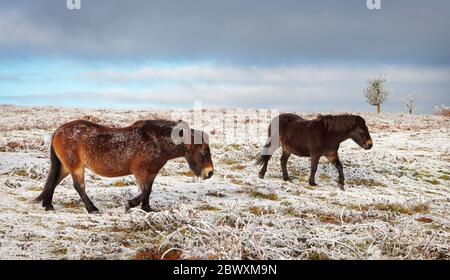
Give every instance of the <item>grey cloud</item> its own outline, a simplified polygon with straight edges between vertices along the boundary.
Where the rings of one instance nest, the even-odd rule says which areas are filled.
[[[45,92],[45,87],[37,88],[32,93],[24,92],[7,96],[8,92],[2,92],[0,103],[75,105],[86,106],[108,104],[134,107],[144,104],[187,107],[195,100],[203,100],[206,105],[225,107],[240,107],[278,108],[296,111],[361,111],[370,109],[361,96],[365,80],[380,71],[388,77],[388,87],[395,93],[384,109],[401,111],[400,94],[413,92],[422,95],[420,112],[431,112],[434,105],[449,104],[450,22],[448,15],[450,0],[382,0],[382,11],[371,11],[366,8],[364,0],[337,1],[333,0],[282,1],[248,0],[211,1],[205,0],[177,1],[154,1],[82,0],[82,11],[70,11],[65,8],[65,0],[15,1],[0,1],[0,62],[7,59],[50,58],[73,59],[92,71],[76,78],[87,88],[94,83],[95,91],[85,92]],[[151,67],[154,61],[180,63],[183,67]],[[6,75],[0,76],[0,81],[20,82],[4,67]],[[211,67],[198,66],[197,61],[214,61]],[[130,63],[139,69],[126,72]],[[37,78],[19,74],[17,79]],[[160,89],[157,84],[162,81],[168,84]],[[107,62],[104,68],[98,67],[103,61]]]
[[[329,0],[305,1],[265,1],[261,0],[243,1],[234,0],[226,1],[195,0],[191,1],[126,1],[98,0],[94,1],[82,0],[82,11],[70,11],[65,8],[65,1],[20,1],[3,1],[0,5],[0,19],[10,17],[10,21],[0,20],[0,34],[11,34],[11,30],[15,30],[15,35],[0,37],[0,56],[23,55],[40,55],[73,56],[84,58],[154,60],[213,60],[236,63],[295,63],[312,62],[377,63],[382,62],[416,64],[448,64],[450,60],[450,34],[448,13],[450,2],[445,0],[414,0],[382,1],[382,11],[371,11],[366,8],[364,0],[333,1]]]
[[[186,65],[165,67],[146,66],[130,70],[99,69],[85,73],[82,77],[96,81],[105,81],[109,83],[143,82],[156,80],[161,81],[178,82],[182,81],[231,83],[236,83],[275,84],[280,83],[286,85],[294,83],[304,85],[326,83],[351,83],[357,81],[361,81],[373,75],[375,70],[382,73],[392,81],[404,83],[444,83],[450,81],[450,67],[444,67],[436,68],[418,67],[380,66],[374,67],[300,66],[268,67],[259,67],[225,66],[214,64],[205,64],[199,63]]]

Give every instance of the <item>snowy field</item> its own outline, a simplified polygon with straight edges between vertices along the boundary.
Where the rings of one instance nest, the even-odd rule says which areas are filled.
[[[136,208],[125,214],[124,203],[139,193],[132,177],[114,178],[102,178],[91,173],[86,176],[86,192],[100,210],[100,214],[88,215],[68,176],[56,189],[54,200],[55,211],[47,212],[39,205],[32,202],[42,189],[49,169],[49,140],[54,129],[68,120],[82,118],[108,125],[125,126],[142,119],[177,117],[192,122],[192,112],[162,112],[17,107],[13,106],[0,106],[0,259],[176,259],[180,258],[197,259],[450,259],[450,118],[434,116],[412,116],[400,114],[361,114],[366,120],[374,142],[373,150],[365,151],[349,140],[341,145],[340,154],[346,177],[346,191],[340,191],[337,186],[337,170],[322,158],[316,177],[317,187],[308,186],[309,162],[306,158],[291,157],[287,167],[293,180],[284,183],[279,165],[280,150],[272,158],[265,180],[257,178],[258,169],[252,165],[261,145],[253,143],[240,134],[236,134],[240,141],[227,144],[223,142],[221,115],[224,110],[205,110],[203,129],[210,134],[215,175],[207,181],[193,178],[184,159],[177,159],[165,166],[156,179],[149,203],[155,211],[147,214]],[[263,123],[264,130],[250,129],[246,137],[265,140],[267,123]],[[256,119],[249,118],[244,121],[248,127],[256,126]],[[236,122],[237,127],[243,127],[244,123]],[[315,116],[300,114],[308,119]]]

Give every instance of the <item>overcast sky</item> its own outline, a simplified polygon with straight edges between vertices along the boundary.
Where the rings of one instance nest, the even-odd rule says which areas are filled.
[[[143,1],[81,0],[81,10],[67,10],[65,0],[15,1],[0,1],[0,104],[8,104],[127,108],[191,108],[194,100],[201,100],[205,106],[222,107],[275,108],[287,111],[321,112],[340,111],[360,112],[374,110],[364,102],[363,91],[367,79],[382,73],[387,80],[386,87],[393,93],[383,110],[394,112],[404,111],[400,96],[408,93],[420,96],[419,113],[431,113],[435,105],[450,104],[450,0],[381,0],[381,10],[368,10],[365,0],[264,1],[260,0],[232,1],[193,0],[175,1]]]

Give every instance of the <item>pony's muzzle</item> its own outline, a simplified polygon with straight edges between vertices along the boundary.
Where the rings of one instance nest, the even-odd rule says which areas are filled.
[[[368,140],[364,145],[365,146],[363,146],[365,150],[369,150],[373,147],[373,143],[372,140]]]
[[[214,171],[212,167],[207,167],[203,169],[202,170],[201,175],[203,180],[205,180],[211,178],[213,175]]]

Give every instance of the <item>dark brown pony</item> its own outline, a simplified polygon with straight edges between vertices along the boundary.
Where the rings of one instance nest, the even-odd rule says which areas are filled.
[[[269,127],[269,140],[264,147],[265,150],[257,156],[257,165],[262,165],[259,177],[263,179],[267,169],[267,164],[273,154],[265,152],[270,145],[271,127],[274,122],[278,121],[279,131],[279,143],[282,147],[281,166],[284,180],[289,180],[286,164],[291,154],[304,157],[310,157],[311,161],[311,171],[309,179],[309,185],[316,186],[315,175],[320,157],[326,156],[328,160],[336,166],[339,174],[339,178],[338,183],[340,188],[344,190],[344,181],[343,166],[339,159],[338,152],[340,143],[348,139],[354,140],[358,145],[367,150],[371,149],[373,144],[367,127],[365,121],[362,117],[355,115],[320,115],[317,119],[311,120],[306,120],[295,114],[285,113],[278,116],[274,119]]]
[[[67,175],[71,174],[76,189],[89,213],[98,211],[85,192],[84,174],[86,168],[101,176],[110,177],[124,176],[133,174],[141,190],[140,194],[126,203],[126,211],[142,203],[143,211],[150,211],[149,198],[152,189],[152,185],[160,169],[165,165],[168,160],[180,157],[185,157],[191,170],[197,175],[205,179],[210,178],[213,174],[213,168],[207,135],[201,131],[190,129],[186,126],[182,130],[177,127],[181,123],[165,120],[153,120],[139,121],[130,126],[122,128],[111,128],[83,120],[77,120],[65,124],[56,129],[52,137],[50,155],[51,165],[48,177],[43,191],[34,201],[41,201],[46,210],[53,210],[52,199],[55,188]],[[174,129],[180,129],[175,132],[184,139],[191,137],[190,141],[186,141],[176,144],[172,139]],[[194,142],[194,138],[201,139]]]

